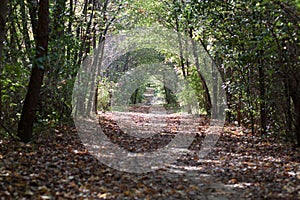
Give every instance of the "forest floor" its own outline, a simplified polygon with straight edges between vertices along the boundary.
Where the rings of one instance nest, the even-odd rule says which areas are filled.
[[[288,144],[272,138],[262,138],[257,135],[251,135],[246,129],[230,125],[225,126],[217,143],[209,154],[203,159],[199,159],[196,153],[199,149],[207,128],[207,118],[198,120],[198,135],[187,152],[177,159],[174,163],[163,166],[154,171],[145,173],[127,173],[108,167],[95,158],[82,143],[75,127],[69,126],[62,126],[57,128],[49,134],[40,134],[33,143],[26,144],[19,142],[4,140],[0,140],[0,199],[194,199],[300,199],[300,150],[294,148]],[[166,118],[152,121],[143,112],[137,113],[133,112],[124,114],[110,112],[99,115],[99,121],[102,129],[111,141],[133,152],[140,152],[147,151],[152,147],[159,148],[171,139],[176,132],[180,121],[184,121],[184,117],[176,115],[165,115]],[[155,132],[161,121],[165,121],[167,125],[163,131],[157,131],[166,138],[161,144],[160,139],[148,132],[146,137],[138,139],[139,143],[121,129],[130,123],[143,128],[139,131],[142,134],[151,129]],[[126,120],[123,124],[117,122],[122,119]]]

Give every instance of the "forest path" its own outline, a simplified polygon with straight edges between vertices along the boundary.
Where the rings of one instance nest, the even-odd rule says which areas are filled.
[[[152,172],[154,176],[150,179],[154,180],[161,193],[160,195],[166,199],[200,199],[241,199],[241,192],[229,186],[222,183],[213,176],[210,171],[207,171],[203,168],[201,163],[207,163],[207,160],[199,160],[197,157],[197,152],[200,148],[205,132],[208,127],[208,119],[204,118],[196,118],[190,114],[168,113],[162,105],[144,105],[136,105],[128,108],[129,112],[107,112],[99,115],[101,127],[103,131],[114,143],[131,152],[137,152],[142,153],[150,151],[155,151],[167,145],[174,137],[178,133],[189,136],[197,136],[195,140],[188,149],[179,155],[175,162],[161,166],[159,170]],[[152,95],[146,95],[151,97],[146,99],[145,102],[149,102]],[[173,185],[173,189],[170,190],[168,185]]]
[[[276,142],[271,138],[262,138],[258,136],[251,135],[247,129],[233,126],[229,126],[225,127],[217,144],[209,155],[202,159],[197,156],[209,125],[209,119],[202,117],[196,118],[188,114],[169,113],[160,105],[141,105],[137,106],[129,107],[127,112],[113,112],[103,113],[99,116],[101,125],[103,130],[112,141],[129,151],[136,152],[154,151],[167,145],[176,134],[180,133],[196,136],[188,150],[184,153],[173,163],[163,166],[158,170],[153,172],[150,179],[155,182],[156,188],[161,188],[159,194],[166,199],[263,199],[267,198],[276,199],[300,199],[300,163],[299,150],[297,150],[298,154],[292,151],[288,151],[284,145]],[[168,185],[172,185],[173,191],[171,194]],[[280,166],[288,166],[288,168],[280,169]],[[285,184],[293,185],[291,188]]]
[[[0,139],[0,198],[5,199],[155,199],[166,199],[170,200],[185,199],[217,200],[246,199],[300,199],[300,150],[271,138],[263,138],[249,134],[246,129],[233,126],[226,126],[220,138],[210,154],[203,159],[199,159],[195,154],[199,150],[207,125],[207,119],[201,118],[196,120],[193,118],[194,125],[184,130],[186,135],[193,134],[191,130],[199,132],[188,151],[184,152],[172,163],[163,165],[154,171],[142,173],[130,173],[108,167],[101,159],[97,159],[85,144],[83,138],[79,137],[79,127],[65,126],[58,127],[49,133],[44,132],[32,143],[26,144],[9,140]],[[101,127],[111,142],[131,152],[145,152],[158,149],[168,144],[178,131],[181,123],[189,124],[190,116],[171,113],[147,113],[151,108],[143,107],[146,112],[127,112],[123,113],[113,112],[102,113],[96,121],[88,120],[84,125],[86,129],[90,128],[100,122]],[[121,126],[133,128],[140,127],[136,133],[146,135],[138,138],[122,131]],[[105,155],[110,159],[112,155]],[[154,116],[158,118],[150,118]]]

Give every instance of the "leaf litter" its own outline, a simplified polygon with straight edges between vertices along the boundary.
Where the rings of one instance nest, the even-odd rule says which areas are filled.
[[[75,127],[66,125],[57,128],[51,136],[40,136],[35,142],[27,144],[6,140],[0,140],[0,199],[300,199],[300,150],[275,138],[263,138],[258,135],[252,135],[244,128],[226,125],[218,142],[209,155],[202,160],[197,157],[207,126],[206,119],[199,122],[199,130],[189,152],[177,159],[177,161],[152,172],[138,174],[119,171],[108,167],[91,155],[81,142]],[[114,119],[107,114],[103,114],[99,119],[101,126],[112,141],[133,152],[141,152],[158,149],[164,146],[173,138],[178,126],[179,119],[175,116],[166,119],[167,127],[159,134],[146,138],[135,139],[122,131]],[[139,127],[139,123],[149,123],[149,119],[133,113],[134,121]]]

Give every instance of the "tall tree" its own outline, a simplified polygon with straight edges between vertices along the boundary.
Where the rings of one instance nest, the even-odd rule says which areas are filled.
[[[48,40],[49,34],[48,30],[49,18],[49,0],[39,0],[38,16],[38,20],[36,40],[36,58],[33,64],[31,75],[29,83],[28,88],[23,107],[20,121],[18,125],[18,137],[24,142],[29,142],[33,135],[33,124],[38,103],[38,100],[42,84],[48,46]]]
[[[6,16],[8,8],[8,0],[1,0],[0,3],[0,77],[2,76],[2,72],[4,63],[3,49],[5,37],[5,32]],[[1,95],[2,88],[1,81],[0,84],[0,119],[3,117],[1,117],[2,115],[2,93]]]

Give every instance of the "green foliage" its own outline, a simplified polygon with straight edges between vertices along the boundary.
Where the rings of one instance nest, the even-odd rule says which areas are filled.
[[[253,129],[266,122],[267,132],[272,133],[280,132],[288,135],[295,135],[298,128],[296,124],[297,112],[294,108],[299,98],[299,89],[300,69],[299,65],[300,33],[299,24],[300,0],[279,0],[270,2],[265,0],[237,1],[204,1],[192,0],[188,1],[174,0],[153,1],[149,0],[128,0],[108,1],[107,7],[103,1],[77,1],[77,5],[71,5],[69,1],[50,1],[50,30],[48,55],[44,58],[36,60],[34,56],[35,52],[34,23],[37,18],[36,7],[31,1],[27,2],[12,0],[9,5],[11,11],[8,18],[4,50],[4,63],[0,79],[1,93],[1,120],[5,126],[15,128],[26,92],[26,85],[28,85],[30,68],[35,64],[46,72],[42,89],[36,123],[55,123],[70,117],[72,89],[77,72],[84,59],[91,54],[106,34],[131,29],[138,27],[161,26],[180,32],[200,43],[215,61],[222,76],[227,95],[229,120],[236,120]],[[199,108],[205,107],[204,89],[197,71],[189,59],[184,60],[171,52],[158,51],[151,46],[137,51],[130,51],[113,62],[105,71],[98,89],[98,110],[108,110],[109,92],[125,73],[143,64],[160,63],[171,63],[181,79],[185,78],[191,85],[179,94],[173,94],[167,89],[159,88],[156,92],[161,93],[165,92],[170,104],[188,104],[195,96]],[[131,101],[142,101],[146,80],[140,80],[138,89],[131,97]],[[47,62],[46,66],[41,65],[45,58]],[[183,77],[184,72],[179,71],[185,69],[187,76]],[[154,41],[158,38],[148,38]]]
[[[182,112],[186,112],[192,114],[208,114],[203,112],[205,112],[204,109],[200,109],[198,105],[199,103],[197,100],[198,94],[197,96],[196,90],[193,89],[190,84],[186,84],[182,90],[178,93],[176,94],[178,103]]]
[[[44,82],[42,87],[36,119],[35,118],[36,125],[54,124],[70,118],[71,110],[71,100],[74,82],[78,70],[83,60],[100,41],[101,36],[113,31],[115,27],[114,21],[125,1],[121,0],[115,1],[109,1],[107,6],[104,2],[88,1],[76,1],[76,6],[74,1],[49,1],[50,7],[49,26],[50,36],[49,34],[48,56],[41,59],[35,59],[36,49],[35,36],[37,17],[37,6],[31,1],[27,2],[14,0],[9,2],[10,13],[6,25],[7,29],[6,34],[4,50],[4,56],[5,68],[1,68],[1,97],[1,122],[14,132],[18,121],[30,75],[30,68],[35,65],[44,70]],[[46,60],[47,65],[40,65]]]
[[[17,126],[16,126],[20,116],[23,97],[26,93],[26,86],[24,83],[27,79],[29,75],[29,70],[23,67],[21,63],[17,62],[10,64],[6,64],[2,72],[2,76],[0,80],[1,90],[1,101],[2,105],[1,110],[2,114],[1,115],[1,124],[9,130],[13,132],[16,130]]]
[[[294,21],[297,19],[285,13],[292,12],[297,16],[300,11],[293,7],[293,2],[288,2],[278,1],[271,4],[267,1],[252,1],[250,3],[242,1],[238,1],[227,3],[207,2],[199,4],[192,0],[193,13],[198,16],[199,22],[193,26],[198,27],[196,33],[196,39],[204,41],[205,45],[209,46],[210,53],[223,63],[225,68],[224,73],[226,83],[230,83],[227,90],[233,114],[240,112],[244,123],[252,125],[263,123],[259,120],[262,116],[261,108],[267,111],[268,127],[275,127],[273,119],[283,118],[287,116],[285,113],[290,112],[291,107],[286,110],[282,110],[281,106],[285,107],[286,101],[282,101],[288,94],[283,92],[282,88],[286,77],[292,81],[291,73],[299,77],[298,69],[299,71],[298,59],[292,52],[299,47],[299,34],[298,21]],[[279,124],[277,120],[276,125],[281,131],[286,128],[284,123]],[[295,87],[295,84],[289,87]],[[287,121],[292,120],[290,117]]]
[[[204,108],[205,108],[205,101],[204,94],[205,92],[196,68],[194,66],[191,70],[189,77],[188,75],[188,80],[190,88],[192,89],[192,94],[195,96],[188,95],[186,96],[190,96],[190,98],[196,97],[197,98],[197,102],[199,106],[201,114],[207,114]],[[189,101],[195,101],[195,99],[189,99]]]
[[[111,97],[110,97],[112,90],[114,84],[107,79],[106,78],[102,78],[101,81],[99,81],[97,88],[98,89],[97,94],[98,92],[97,110],[102,112],[107,111],[111,109],[109,106],[110,106]]]
[[[162,3],[160,1],[146,0],[128,0],[124,5],[124,9],[123,11],[118,18],[116,26],[119,30],[125,30],[132,29],[138,27],[149,27],[155,24],[157,25],[157,21],[160,20],[156,17],[156,13],[160,13],[162,11],[161,6]]]
[[[144,98],[144,95],[143,95],[145,91],[146,88],[146,84],[142,84],[141,86],[134,91],[130,98],[130,104],[136,104],[141,103]]]
[[[280,131],[291,129],[292,125],[287,128],[286,123],[291,124],[292,119],[291,114],[296,116],[292,108],[293,102],[291,104],[291,91],[297,91],[297,85],[295,79],[299,79],[299,52],[295,49],[299,49],[299,8],[295,7],[295,2],[299,5],[298,1],[275,1],[271,3],[268,1],[223,1],[219,2],[215,1],[198,1],[194,0],[188,1],[174,1],[164,0],[162,8],[164,11],[158,14],[162,24],[167,27],[186,33],[201,43],[218,65],[219,69],[223,76],[224,88],[225,86],[228,98],[229,112],[230,120],[237,120],[252,127],[253,132],[256,124],[262,125],[263,122],[269,132]],[[187,77],[190,82],[192,87],[197,91],[199,104],[201,107],[201,86],[197,77],[193,71]],[[281,89],[286,87],[286,91]]]

